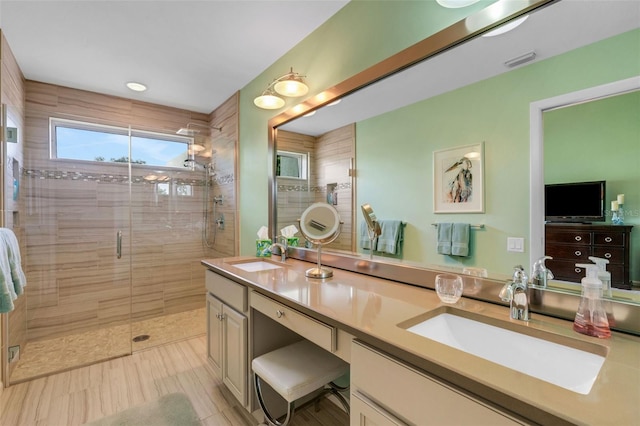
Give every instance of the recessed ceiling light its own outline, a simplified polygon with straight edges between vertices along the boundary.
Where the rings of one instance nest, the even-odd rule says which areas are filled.
[[[509,22],[501,26],[497,27],[497,28],[482,35],[484,37],[491,37],[506,33],[507,32],[514,29],[525,21],[528,17],[528,15],[519,18],[515,20]]]
[[[137,82],[127,82],[126,85],[129,89],[138,92],[142,92],[147,90],[147,86],[141,83]]]
[[[479,1],[480,0],[436,0],[439,5],[446,8],[460,8],[469,6]]]

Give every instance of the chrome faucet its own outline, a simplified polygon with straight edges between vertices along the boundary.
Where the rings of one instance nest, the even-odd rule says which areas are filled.
[[[287,239],[281,235],[280,239],[283,243],[277,242],[273,243],[270,247],[269,251],[273,252],[274,247],[278,247],[281,256],[281,260],[282,262],[286,261],[288,249]]]
[[[510,303],[510,317],[513,319],[528,321],[529,319],[529,308],[527,286],[527,277],[523,267],[519,265],[514,268],[514,272],[512,280],[506,282],[499,295],[502,300]]]
[[[531,274],[530,281],[531,286],[541,288],[546,288],[548,280],[554,279],[553,273],[547,268],[545,264],[545,260],[554,258],[547,256],[543,256],[534,263]]]

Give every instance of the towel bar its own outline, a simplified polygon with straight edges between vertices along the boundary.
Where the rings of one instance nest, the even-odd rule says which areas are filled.
[[[484,229],[485,225],[483,224],[471,224],[470,227],[472,229]],[[440,224],[436,223],[432,223],[433,224],[431,225],[436,227]]]

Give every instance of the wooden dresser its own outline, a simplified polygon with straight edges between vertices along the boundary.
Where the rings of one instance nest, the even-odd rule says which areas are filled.
[[[633,226],[617,225],[562,224],[554,223],[545,225],[545,254],[551,256],[554,260],[547,260],[546,265],[553,273],[556,279],[579,283],[585,275],[585,270],[574,265],[578,263],[592,263],[587,257],[592,256],[608,259],[607,269],[611,274],[612,287],[627,289],[631,288],[629,267],[630,257],[630,233]]]

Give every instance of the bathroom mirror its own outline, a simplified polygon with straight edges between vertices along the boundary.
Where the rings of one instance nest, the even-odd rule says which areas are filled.
[[[319,134],[353,123],[357,126],[357,193],[353,205],[365,200],[375,205],[378,215],[388,216],[391,211],[409,215],[418,205],[422,210],[410,217],[399,217],[408,223],[405,234],[404,260],[399,263],[446,271],[456,268],[486,267],[488,277],[494,279],[508,278],[511,267],[495,267],[491,259],[497,257],[495,250],[483,250],[484,245],[505,240],[511,229],[517,228],[514,217],[527,221],[530,213],[526,198],[530,180],[527,168],[528,116],[524,132],[516,131],[504,138],[518,138],[512,149],[492,150],[493,139],[485,144],[489,189],[485,215],[434,215],[430,205],[421,201],[429,198],[429,180],[419,180],[410,171],[427,167],[431,159],[427,155],[438,147],[426,150],[426,155],[401,156],[400,152],[421,149],[419,141],[407,148],[403,148],[410,131],[427,135],[430,140],[447,140],[454,131],[460,146],[483,141],[459,139],[463,130],[472,136],[483,131],[496,138],[501,136],[499,127],[509,128],[513,110],[528,110],[530,102],[547,97],[542,93],[534,93],[515,108],[509,107],[510,91],[496,87],[495,98],[505,98],[505,109],[495,108],[500,114],[478,122],[473,115],[482,116],[485,99],[454,105],[459,119],[441,117],[460,92],[460,88],[504,74],[508,75],[511,69],[504,66],[504,60],[512,57],[510,45],[522,51],[534,47],[539,50],[536,61],[558,56],[568,65],[575,59],[572,50],[638,28],[638,23],[631,2],[588,2],[596,10],[582,9],[584,2],[559,1],[532,13],[521,27],[500,37],[477,37],[397,73],[387,69],[367,73],[367,77],[358,75],[325,92],[344,99],[336,106],[325,106],[336,98],[331,96],[323,104],[303,102],[301,109],[284,113],[272,120],[271,142],[277,147],[279,131]],[[478,258],[475,264],[444,263],[426,247],[436,234],[432,223],[443,220],[464,221],[473,224],[485,224],[485,229],[472,233]],[[384,124],[394,124],[395,133],[385,143],[393,146],[394,152],[360,148],[361,136],[370,133],[371,118],[388,117],[376,130],[385,131]],[[531,72],[533,83],[551,93],[564,93],[557,90],[574,84],[554,82],[555,72]],[[513,258],[512,264],[522,263],[528,271],[530,233],[523,233],[526,248],[522,254],[504,252],[503,258]],[[414,105],[425,100],[433,103],[430,115],[417,115],[410,110]],[[518,90],[530,84],[519,71],[518,77],[504,77]],[[427,118],[431,120],[444,119],[441,130],[423,125]],[[502,168],[508,162],[521,165],[516,172],[506,175]],[[516,181],[521,193],[510,193],[506,181]],[[508,210],[497,198],[503,195],[511,200]],[[319,109],[313,117],[303,117],[310,109]],[[534,63],[523,68],[540,69],[540,64]],[[404,59],[403,64],[415,63],[417,58]],[[439,110],[436,103],[441,100],[448,103]],[[371,84],[373,80],[391,73],[389,77]],[[354,225],[355,230],[363,220],[363,216]],[[380,88],[385,95],[380,95],[375,88]],[[495,62],[499,69],[490,68]],[[624,11],[625,7],[632,8],[631,12]],[[564,25],[568,22],[576,27]],[[394,262],[389,259],[379,261]]]
[[[317,267],[306,270],[305,276],[312,278],[328,278],[334,275],[332,271],[321,266],[321,251],[323,245],[331,243],[339,236],[341,228],[341,223],[339,215],[336,209],[332,206],[326,203],[314,203],[303,212],[299,221],[300,231],[306,240],[317,246]]]

